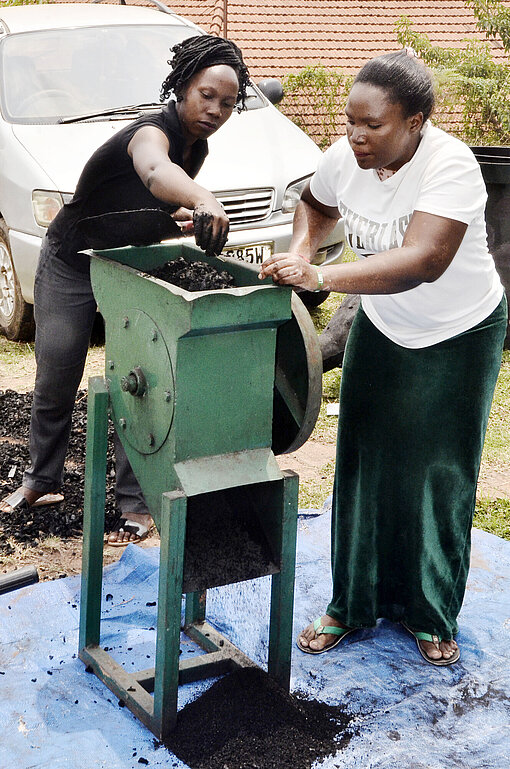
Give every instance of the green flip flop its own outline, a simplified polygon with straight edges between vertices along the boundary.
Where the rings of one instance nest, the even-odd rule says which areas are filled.
[[[447,666],[457,662],[460,657],[460,649],[458,648],[449,659],[433,659],[427,655],[421,646],[420,641],[426,641],[432,643],[439,649],[439,644],[443,639],[436,635],[418,631],[414,631],[403,622],[402,621],[402,626],[415,638],[419,652],[425,661],[435,666]]]
[[[337,636],[336,640],[331,643],[320,650],[314,650],[309,647],[302,646],[299,641],[299,636],[296,642],[299,649],[303,652],[309,654],[320,654],[329,651],[338,645],[342,639],[346,637],[350,633],[354,632],[358,628],[342,628],[335,626],[323,626],[321,622],[321,616],[313,622],[313,626],[316,636],[323,634],[331,634]]]

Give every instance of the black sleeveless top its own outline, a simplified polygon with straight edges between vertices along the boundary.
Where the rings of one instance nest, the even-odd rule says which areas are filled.
[[[159,200],[147,189],[136,172],[126,149],[137,130],[146,125],[158,127],[169,139],[169,158],[178,166],[183,167],[184,138],[174,102],[170,101],[160,112],[143,116],[116,133],[94,152],[83,168],[72,200],[62,208],[48,228],[46,247],[50,248],[52,253],[81,272],[89,272],[89,257],[78,252],[91,246],[79,224],[81,220],[107,213],[145,209],[158,209],[171,213],[178,208]],[[200,169],[208,152],[207,141],[199,140],[192,144],[189,177],[194,178]],[[172,221],[165,237],[180,236],[180,230]],[[137,243],[137,238],[133,236],[133,227],[130,221],[130,242]]]

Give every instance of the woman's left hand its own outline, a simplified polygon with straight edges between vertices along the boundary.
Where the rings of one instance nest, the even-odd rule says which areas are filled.
[[[263,279],[267,277],[272,277],[274,283],[296,286],[311,291],[317,289],[318,282],[317,273],[317,269],[302,257],[298,255],[290,253],[280,253],[270,257],[263,262],[259,275],[259,279]]]

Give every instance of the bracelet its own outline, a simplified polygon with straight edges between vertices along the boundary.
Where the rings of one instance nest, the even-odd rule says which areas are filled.
[[[320,292],[323,288],[324,284],[324,280],[323,275],[319,268],[317,267],[316,266],[317,274],[317,287],[314,292]]]

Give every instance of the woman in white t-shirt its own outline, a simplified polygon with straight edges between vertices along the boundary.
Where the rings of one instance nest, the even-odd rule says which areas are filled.
[[[434,665],[450,665],[459,658],[457,617],[463,601],[469,565],[470,534],[482,448],[507,326],[507,308],[503,289],[487,247],[484,217],[486,193],[478,163],[467,146],[429,123],[435,99],[429,71],[415,57],[404,51],[370,60],[357,75],[346,106],[347,134],[325,152],[296,210],[290,253],[274,255],[262,265],[261,276],[306,289],[362,294],[362,301],[351,330],[343,362],[332,528],[333,597],[324,614],[302,631],[297,642],[302,651],[315,654],[330,650],[355,629],[374,626],[380,616],[403,624],[415,637],[422,657]],[[317,268],[309,261],[341,215],[344,220],[348,243],[360,258],[357,262]]]

